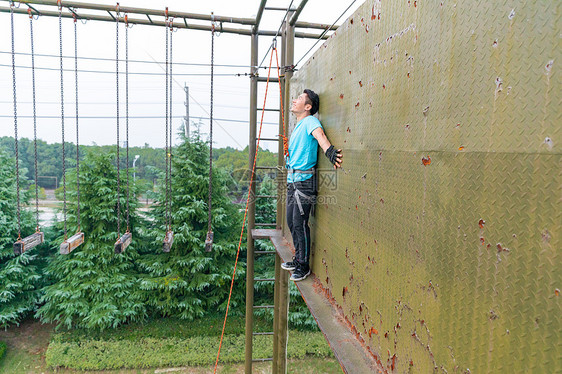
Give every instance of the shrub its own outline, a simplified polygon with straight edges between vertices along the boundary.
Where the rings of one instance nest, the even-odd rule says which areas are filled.
[[[61,367],[79,370],[102,370],[128,368],[143,368],[173,366],[185,366],[210,365],[215,362],[219,341],[218,337],[198,337],[159,339],[145,337],[137,340],[113,341],[96,340],[80,342],[59,342],[55,341],[50,344],[46,353],[46,362],[49,367]],[[322,334],[317,332],[307,332],[291,331],[288,346],[288,358],[302,358],[306,356],[327,357],[332,355],[331,351]],[[241,335],[225,335],[221,351],[220,363],[232,363],[243,362],[245,357],[244,344],[245,337]],[[254,340],[253,353],[254,357],[271,357],[272,353],[271,336],[256,336]]]
[[[113,163],[113,154],[99,154],[90,153],[82,163],[80,177],[81,228],[85,235],[84,243],[68,255],[55,255],[46,270],[46,274],[54,283],[44,288],[44,294],[41,299],[44,305],[39,308],[37,315],[44,322],[57,322],[67,327],[80,327],[92,329],[104,329],[144,318],[145,308],[138,290],[138,277],[134,268],[134,261],[138,256],[136,248],[141,245],[140,218],[136,213],[137,202],[132,198],[130,202],[130,227],[133,234],[133,242],[122,254],[115,254],[113,245],[117,238],[117,173]],[[74,169],[67,174],[68,224],[69,235],[77,231],[77,208],[76,173]],[[121,180],[120,208],[121,214],[121,234],[125,232],[126,184],[126,175],[123,171],[120,176]],[[62,236],[62,223],[57,226]],[[63,241],[61,236],[57,243]],[[130,194],[134,196],[134,189]]]
[[[0,363],[7,350],[7,346],[6,343],[2,342],[0,342]]]
[[[219,169],[213,171],[212,229],[214,233],[212,252],[205,252],[205,239],[208,228],[207,224],[208,206],[208,157],[209,151],[208,144],[197,136],[190,140],[184,138],[182,143],[174,149],[172,160],[172,174],[170,196],[171,225],[174,235],[173,247],[169,253],[163,253],[161,249],[166,227],[166,185],[161,185],[157,194],[156,203],[150,213],[152,220],[150,230],[151,236],[154,240],[149,247],[136,262],[141,274],[140,291],[144,296],[144,302],[150,315],[178,317],[187,320],[192,320],[216,310],[225,311],[228,297],[239,233],[240,214],[227,196],[229,179],[225,173]],[[231,301],[231,312],[242,311],[244,304],[244,261],[242,256],[238,268],[236,282]]]
[[[21,255],[15,255],[13,251],[13,244],[18,236],[15,162],[15,158],[11,158],[0,148],[0,328],[6,328],[12,324],[16,324],[27,314],[35,309],[39,295],[38,286],[41,278],[37,268],[37,255],[38,247]],[[35,223],[31,212],[26,209],[21,209],[21,230],[22,238],[34,232]],[[26,204],[29,196],[26,189],[22,188],[20,192],[21,205]],[[20,167],[20,186],[24,185],[25,178],[24,171]]]

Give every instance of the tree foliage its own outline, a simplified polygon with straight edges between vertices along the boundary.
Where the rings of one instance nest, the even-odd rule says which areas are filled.
[[[142,245],[142,232],[139,228],[141,223],[136,211],[137,204],[131,190],[130,213],[130,227],[133,234],[133,242],[122,254],[114,254],[114,243],[117,239],[117,173],[113,163],[114,154],[101,154],[89,153],[81,164],[80,175],[80,194],[81,228],[85,235],[85,242],[70,254],[66,255],[56,254],[46,270],[46,275],[53,279],[53,284],[44,288],[43,305],[36,314],[45,322],[58,322],[68,327],[99,328],[115,327],[123,323],[144,318],[145,310],[141,295],[138,291],[139,280],[133,263],[138,258],[137,247]],[[69,236],[78,230],[76,215],[77,200],[75,171],[70,171],[67,180],[68,196],[68,232]],[[125,232],[126,187],[126,175],[123,170],[121,177],[120,209],[121,213],[121,234]],[[61,223],[58,228],[61,233],[60,239],[53,244],[53,251],[58,251],[58,247],[63,239]]]
[[[170,201],[174,236],[174,242],[170,253],[162,253],[162,244],[166,227],[166,189],[162,185],[158,190],[156,207],[151,212],[152,225],[151,230],[152,246],[136,261],[144,275],[141,284],[147,305],[152,314],[165,316],[175,316],[190,320],[213,311],[225,309],[232,274],[240,227],[241,217],[228,195],[231,180],[228,174],[217,168],[213,168],[212,227],[214,234],[214,241],[211,253],[204,250],[207,230],[209,148],[207,143],[200,139],[199,134],[195,134],[191,139],[186,139],[173,151]],[[243,304],[244,288],[240,281],[244,277],[243,264],[239,264],[237,275],[238,280],[231,304],[233,308]]]
[[[6,152],[0,149],[0,328],[5,328],[11,324],[18,323],[26,314],[34,309],[39,296],[38,285],[40,277],[35,261],[36,257],[36,248],[16,257],[13,251],[13,244],[17,239],[18,234],[17,219],[17,206],[15,164],[15,160],[9,157]],[[32,215],[28,210],[21,209],[22,238],[34,232],[35,224]],[[21,203],[25,203],[28,199],[26,188],[21,188]],[[25,185],[25,170],[20,169],[20,185]]]

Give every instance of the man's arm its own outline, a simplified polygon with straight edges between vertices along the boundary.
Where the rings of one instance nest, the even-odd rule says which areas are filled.
[[[324,132],[321,126],[312,131],[312,135],[315,137],[326,156],[330,159],[330,153],[332,153],[331,146],[332,146],[330,142]],[[337,149],[334,160],[330,160],[334,165],[334,170],[341,166],[343,156],[341,152],[343,150]]]

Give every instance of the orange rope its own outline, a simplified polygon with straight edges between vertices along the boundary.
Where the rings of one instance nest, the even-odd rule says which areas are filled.
[[[223,340],[231,298],[239,255],[246,221],[251,192],[255,173],[256,162],[259,150],[259,141],[260,141],[266,103],[272,63],[273,53],[271,55],[268,73],[263,107],[261,116],[259,132],[257,139],[256,151],[253,163],[252,171],[246,204],[242,227],[238,245],[233,274],[231,282],[226,312],[223,325],[217,356],[214,369],[214,373],[216,374]]]
[[[282,137],[283,141],[284,156],[289,158],[288,144],[288,140],[286,136],[285,123],[284,111],[283,102],[283,98],[281,86],[281,83],[279,83],[280,99],[280,109],[282,116],[283,134],[279,135]],[[278,60],[278,56],[277,49],[273,48],[274,52],[275,51],[277,67],[278,76],[280,77],[280,68]]]

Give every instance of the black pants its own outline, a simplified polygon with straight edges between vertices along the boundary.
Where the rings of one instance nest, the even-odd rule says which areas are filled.
[[[310,237],[309,218],[311,210],[316,200],[317,192],[314,175],[313,177],[301,182],[288,183],[287,200],[287,222],[293,239],[295,250],[295,256],[297,261],[302,264],[309,265],[310,255]],[[295,189],[299,191],[298,198]]]

